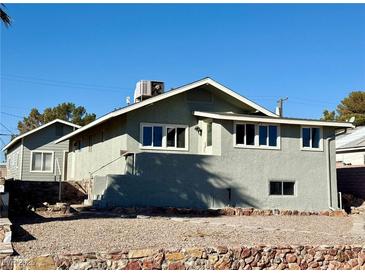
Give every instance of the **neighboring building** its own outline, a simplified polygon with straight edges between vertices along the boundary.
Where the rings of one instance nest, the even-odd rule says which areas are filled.
[[[70,151],[68,155],[68,178],[74,180],[90,180],[93,194],[90,198],[93,202],[102,206],[168,206],[202,208],[219,208],[229,205],[241,207],[274,208],[305,210],[324,210],[330,208],[338,208],[338,196],[336,179],[335,130],[352,127],[351,123],[330,122],[315,120],[284,118],[277,115],[229,89],[209,78],[200,80],[144,100],[140,97],[137,89],[136,103],[112,112],[77,130],[57,140],[56,144],[70,139]],[[143,92],[155,93],[147,86]]]
[[[6,178],[7,170],[6,163],[0,163],[0,178]]]
[[[365,126],[360,126],[353,129],[349,129],[344,133],[339,135],[336,139],[336,160],[339,166],[346,165],[365,165]]]
[[[7,174],[6,179],[10,179],[28,181],[53,181],[61,179],[65,181],[66,157],[69,145],[67,141],[56,144],[53,142],[57,139],[65,135],[70,133],[76,129],[80,128],[80,126],[58,119],[56,119],[50,122],[28,132],[18,136],[12,140],[2,149],[5,153],[7,165]]]

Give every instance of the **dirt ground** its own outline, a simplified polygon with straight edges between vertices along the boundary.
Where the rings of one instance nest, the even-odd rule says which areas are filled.
[[[299,216],[251,216],[245,217],[241,216],[201,217],[152,217],[138,216],[134,219],[124,218],[117,216],[108,216],[101,214],[89,214],[83,213],[75,216],[39,218],[31,217],[13,219],[13,245],[16,252],[23,256],[32,256],[50,254],[58,254],[84,252],[95,252],[147,248],[159,248],[174,249],[188,247],[212,247],[221,245],[230,246],[262,244],[271,245],[289,244],[310,245],[325,245],[350,244],[365,245],[365,232],[361,217],[357,217],[356,222],[353,217]]]

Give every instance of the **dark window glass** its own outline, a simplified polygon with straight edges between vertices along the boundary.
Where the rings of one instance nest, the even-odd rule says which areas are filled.
[[[160,126],[154,126],[153,129],[153,146],[156,147],[161,147],[162,145],[162,127]]]
[[[152,127],[143,127],[143,146],[152,146]]]
[[[320,140],[320,129],[318,128],[312,128],[312,148],[319,148]]]
[[[175,147],[175,135],[176,129],[174,128],[167,128],[167,147]]]
[[[177,147],[180,148],[185,148],[185,128],[177,128]]]
[[[269,146],[273,146],[276,147],[277,145],[277,126],[269,126]]]
[[[239,124],[237,124],[236,127],[236,144],[244,144],[245,129],[245,125]]]
[[[249,145],[254,145],[255,139],[255,125],[253,124],[246,124],[246,144]]]
[[[208,123],[207,124],[207,146],[212,146],[212,123],[210,122]]]
[[[259,126],[259,145],[267,145],[267,126]]]
[[[278,182],[272,181],[274,182],[270,182],[270,195],[282,195],[282,182]]]
[[[302,143],[303,147],[310,147],[310,128],[302,128]]]
[[[283,182],[283,195],[294,195],[294,182]]]

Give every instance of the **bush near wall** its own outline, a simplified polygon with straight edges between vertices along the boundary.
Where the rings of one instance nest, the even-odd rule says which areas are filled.
[[[222,246],[214,248],[196,248],[173,250],[153,250],[149,249],[141,250],[120,251],[108,253],[95,253],[55,255],[41,256],[28,259],[17,257],[10,257],[0,260],[1,269],[11,269],[18,270],[31,269],[35,270],[42,269],[122,269],[126,270],[139,269],[167,269],[171,270],[184,269],[217,269],[221,270],[226,269],[287,269],[295,270],[304,269],[350,269],[365,270],[365,246],[277,246],[269,246],[260,245],[256,246],[248,246],[232,248]]]

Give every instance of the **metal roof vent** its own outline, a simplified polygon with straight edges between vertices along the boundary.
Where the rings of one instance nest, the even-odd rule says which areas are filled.
[[[141,80],[137,82],[134,94],[134,101],[135,103],[140,102],[145,99],[147,99],[158,95],[163,93],[164,91],[164,82],[159,81]]]

